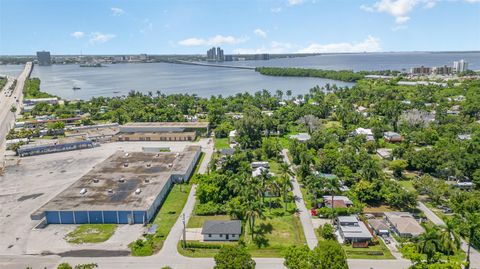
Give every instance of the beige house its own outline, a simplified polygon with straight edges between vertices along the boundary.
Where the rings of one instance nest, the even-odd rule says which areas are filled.
[[[387,221],[390,225],[392,229],[398,236],[403,237],[415,237],[425,232],[424,228],[418,223],[410,213],[406,212],[384,212]]]

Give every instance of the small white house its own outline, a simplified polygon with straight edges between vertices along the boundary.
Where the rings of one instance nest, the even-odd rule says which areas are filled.
[[[201,232],[204,241],[238,241],[241,235],[241,231],[242,227],[240,220],[232,220],[228,221],[218,220],[214,220],[210,221],[205,221]]]

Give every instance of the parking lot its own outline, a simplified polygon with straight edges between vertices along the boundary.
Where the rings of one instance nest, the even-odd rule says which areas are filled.
[[[60,252],[80,248],[71,245],[62,240],[65,234],[75,229],[76,225],[50,225],[44,229],[33,229],[39,223],[30,219],[31,214],[48,201],[86,173],[94,166],[118,150],[135,151],[141,151],[143,147],[170,147],[171,151],[182,151],[186,145],[207,145],[207,139],[203,139],[197,142],[120,142],[103,144],[96,148],[22,158],[15,158],[8,163],[16,163],[7,167],[4,174],[0,178],[1,187],[0,192],[0,237],[0,255],[19,254],[38,254],[44,252]],[[133,227],[119,227],[110,240],[100,244],[90,245],[82,245],[81,248],[126,249],[126,245],[138,237],[143,227],[138,224]]]

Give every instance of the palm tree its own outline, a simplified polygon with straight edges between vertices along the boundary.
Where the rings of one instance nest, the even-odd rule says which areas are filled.
[[[335,176],[321,176],[320,179],[321,184],[326,192],[330,194],[331,198],[332,216],[332,224],[335,217],[334,202],[334,193],[335,195],[339,191],[340,187],[340,183],[337,177]]]
[[[287,176],[280,176],[282,177],[278,177],[279,188],[281,191],[283,198],[284,206],[284,210],[287,211],[288,209],[288,204],[287,199],[288,195],[288,191],[290,191],[292,186],[291,178]]]
[[[450,255],[455,254],[453,253],[459,249],[460,249],[461,241],[459,236],[455,228],[456,228],[453,221],[449,219],[447,219],[445,223],[446,224],[443,228],[442,226],[440,233],[442,245],[444,249],[443,253]]]
[[[467,262],[465,268],[468,269],[470,268],[470,257],[472,241],[473,241],[476,235],[476,231],[480,230],[480,213],[467,213],[466,216],[466,224],[468,231],[468,239]]]
[[[282,190],[283,199],[285,206],[285,211],[287,211],[288,207],[287,201],[288,191],[291,189],[292,185],[291,179],[294,175],[294,174],[289,164],[285,162],[280,163],[279,172],[279,181],[281,192]]]
[[[252,240],[254,239],[255,229],[255,219],[263,217],[263,213],[262,206],[258,201],[248,201],[246,207],[245,216],[247,219],[251,235]]]
[[[417,248],[420,253],[426,254],[427,258],[427,263],[432,263],[434,258],[435,254],[441,250],[442,246],[441,238],[439,231],[435,226],[429,225],[424,225],[425,231],[424,233],[418,236],[417,240]]]

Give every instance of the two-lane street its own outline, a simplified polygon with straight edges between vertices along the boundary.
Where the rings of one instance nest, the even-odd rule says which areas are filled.
[[[28,79],[31,73],[33,66],[33,62],[28,62],[22,72],[16,80],[16,84],[14,88],[11,93],[5,91],[10,88],[11,84],[15,81],[13,77],[9,77],[9,81],[0,95],[0,162],[0,170],[4,167],[5,148],[5,144],[6,136],[13,125],[17,116],[20,113],[23,101],[23,90],[26,79]],[[11,111],[12,106],[16,107],[16,112]]]

